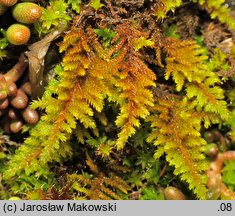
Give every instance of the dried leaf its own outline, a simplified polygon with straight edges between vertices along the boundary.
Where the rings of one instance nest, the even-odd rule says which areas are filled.
[[[30,51],[29,51],[25,53],[28,58],[29,64],[29,78],[30,82],[33,87],[32,97],[35,99],[41,96],[43,92],[44,86],[43,75],[45,63],[45,57],[47,53],[51,43],[53,41],[61,35],[64,31],[66,27],[64,26],[59,27],[61,28],[56,29],[50,33],[45,36],[44,38],[28,47]]]

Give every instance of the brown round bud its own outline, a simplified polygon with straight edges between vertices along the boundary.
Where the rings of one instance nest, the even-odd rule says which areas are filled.
[[[17,90],[17,94],[13,99],[12,97],[11,104],[11,105],[17,109],[23,109],[27,106],[28,102],[28,98],[26,94],[20,89]]]
[[[17,92],[17,87],[15,83],[9,81],[8,84],[7,88],[8,92],[8,96],[11,97],[12,97],[16,96]]]
[[[35,124],[37,123],[39,119],[39,115],[38,112],[32,109],[28,106],[23,112],[22,110],[22,115],[25,121],[29,124]]]
[[[32,87],[30,82],[27,82],[23,84],[20,88],[29,96],[33,95],[32,94]]]
[[[207,145],[206,150],[206,154],[207,154],[209,158],[214,159],[216,158],[219,152],[218,146],[214,143],[210,143],[212,144]]]
[[[10,123],[10,128],[11,132],[16,133],[20,132],[21,131],[23,126],[23,122],[20,120],[15,120]]]
[[[214,132],[208,131],[206,132],[205,132],[203,136],[204,136],[204,139],[208,142],[214,142],[215,138],[214,134],[212,133]]]
[[[168,186],[168,187],[164,189],[164,195],[167,200],[185,200],[186,198],[184,194],[177,188],[176,187]]]
[[[13,120],[15,120],[19,119],[19,117],[17,113],[14,109],[10,109],[8,112],[8,116]]]
[[[9,103],[9,101],[7,97],[6,99],[1,102],[0,105],[0,110],[6,109],[8,107]]]
[[[8,7],[11,6],[12,6],[17,3],[17,0],[0,0],[0,4],[1,4]]]
[[[0,91],[0,101],[2,101],[6,99],[7,97],[7,92],[5,91]]]

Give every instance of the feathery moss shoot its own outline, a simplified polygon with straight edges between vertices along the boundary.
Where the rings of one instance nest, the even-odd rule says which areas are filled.
[[[234,199],[235,195],[234,179],[235,147],[235,31],[235,10],[227,6],[231,1],[200,0],[116,1],[81,1],[61,0],[22,2],[0,0],[0,70],[0,125],[1,129],[0,144],[0,199],[30,199],[55,200],[62,199],[115,200],[152,199],[181,200]]]

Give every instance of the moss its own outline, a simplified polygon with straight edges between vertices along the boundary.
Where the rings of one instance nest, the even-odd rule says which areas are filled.
[[[16,136],[25,138],[23,144],[7,157],[8,146],[0,150],[2,177],[2,197],[16,197],[31,199],[55,199],[59,197],[65,199],[164,199],[164,188],[173,188],[183,194],[189,199],[222,199],[226,190],[226,196],[234,197],[233,187],[226,188],[226,184],[219,188],[210,183],[214,173],[218,174],[222,172],[221,166],[213,172],[207,172],[214,164],[207,155],[211,144],[209,140],[204,138],[211,133],[214,147],[218,147],[213,159],[222,155],[233,156],[234,148],[234,99],[232,90],[234,86],[234,43],[233,39],[235,22],[223,1],[187,1],[196,10],[190,10],[180,1],[163,0],[146,3],[142,1],[76,1],[54,0],[49,3],[41,2],[43,13],[39,21],[32,26],[31,51],[29,57],[30,73],[22,76],[16,83],[24,90],[24,80],[29,78],[39,85],[44,81],[45,71],[50,71],[52,75],[48,84],[43,91],[43,95],[32,102],[31,107],[26,108],[31,113],[35,110],[40,113],[40,119],[36,125],[26,128],[27,133],[18,133]],[[53,52],[54,61],[45,65],[46,52],[50,53],[50,45],[58,47],[59,52]],[[44,56],[34,55],[32,46],[43,50]],[[10,57],[15,48],[5,44],[4,49]],[[230,166],[226,166],[226,172],[231,175]],[[3,57],[3,61],[12,66],[10,61]],[[228,182],[233,178],[227,176],[223,178]],[[27,48],[22,47],[20,52],[25,52]],[[188,28],[181,29],[184,22]],[[205,15],[200,17],[202,10]],[[29,123],[28,118],[23,120]],[[30,94],[34,92],[33,87]],[[33,99],[28,95],[29,100]]]

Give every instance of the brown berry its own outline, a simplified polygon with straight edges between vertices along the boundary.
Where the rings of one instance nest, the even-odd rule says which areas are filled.
[[[19,119],[19,117],[17,113],[14,109],[10,109],[8,112],[8,116],[13,120],[15,120]]]
[[[6,34],[6,36],[9,42],[14,45],[23,45],[27,43],[30,38],[31,32],[30,34],[30,30],[27,26],[20,24],[13,24],[7,29]]]
[[[0,99],[1,101],[5,99],[7,96],[7,83],[4,76],[1,74],[0,75]]]
[[[10,128],[11,132],[16,133],[20,132],[21,131],[23,126],[23,122],[20,120],[14,120],[16,121],[12,121],[10,124]]]
[[[208,158],[215,159],[216,158],[219,152],[218,146],[214,143],[210,143],[212,144],[208,144],[206,147],[206,154],[210,157]]]
[[[34,110],[29,107],[27,107],[22,113],[22,115],[25,121],[29,124],[35,124],[37,123],[39,119],[39,115],[38,115],[37,111]]]
[[[30,82],[25,82],[27,83],[24,83],[21,87],[22,90],[29,96],[33,95],[32,94],[32,87]]]
[[[167,200],[185,200],[186,198],[184,194],[177,188],[176,187],[168,186],[168,187],[164,189],[164,195]]]
[[[22,2],[24,3],[19,3],[14,6],[12,10],[12,14],[13,16],[18,22],[26,24],[30,24],[35,22],[40,18],[42,14],[42,10],[41,7],[34,3],[30,2]]]
[[[212,142],[216,139],[215,138],[212,132],[210,131],[206,131],[208,132],[205,132],[203,136],[204,136],[204,139],[208,142]]]
[[[0,4],[1,4],[8,7],[11,6],[12,6],[17,3],[17,0],[0,0]]]
[[[9,103],[9,101],[7,97],[6,99],[0,102],[0,110],[6,109],[8,107]]]
[[[17,87],[15,83],[14,82],[10,82],[9,80],[7,88],[8,95],[9,97],[13,97],[16,96],[17,92]]]
[[[0,91],[0,101],[1,101],[5,100],[7,96],[7,92],[5,91]]]
[[[14,108],[19,109],[23,109],[27,106],[28,102],[28,98],[26,94],[20,89],[17,90],[17,95],[11,100],[11,104]]]

